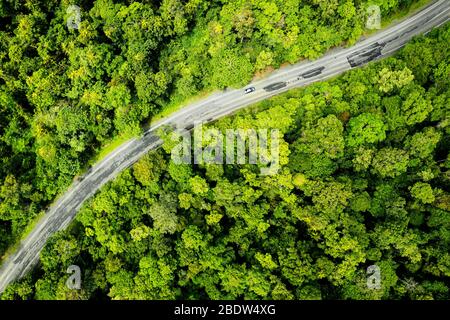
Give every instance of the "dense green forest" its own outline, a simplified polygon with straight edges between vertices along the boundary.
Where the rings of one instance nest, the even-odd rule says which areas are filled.
[[[69,229],[54,236],[41,253],[41,266],[27,277],[9,287],[2,298],[71,299],[240,299],[450,299],[450,23],[424,37],[416,38],[395,56],[346,73],[338,78],[285,93],[209,126],[223,131],[230,128],[278,128],[283,135],[280,151],[281,168],[277,175],[261,176],[257,165],[180,165],[170,161],[171,140],[160,149],[150,153],[107,185],[85,205]],[[82,290],[70,290],[65,286],[67,266],[78,264],[84,273]],[[366,267],[375,264],[381,269],[381,290],[368,289],[366,283]]]
[[[92,158],[113,138],[138,135],[145,124],[166,107],[204,91],[246,84],[254,74],[278,66],[282,63],[317,57],[329,48],[342,43],[352,44],[364,31],[366,8],[369,1],[361,0],[212,0],[113,1],[109,0],[84,1],[54,0],[0,0],[0,256],[19,239],[26,226],[69,186],[75,176],[85,171]],[[412,0],[376,0],[381,7],[383,17],[388,17],[413,4]],[[75,4],[80,7],[81,21],[78,30],[66,27],[67,7]]]

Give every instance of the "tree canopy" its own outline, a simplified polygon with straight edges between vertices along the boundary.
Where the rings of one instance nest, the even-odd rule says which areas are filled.
[[[152,151],[106,186],[85,204],[69,229],[54,236],[42,252],[40,269],[7,288],[2,298],[73,299],[101,298],[122,299],[449,299],[450,249],[450,83],[447,65],[450,61],[450,24],[416,38],[395,56],[346,73],[335,79],[291,91],[209,125],[223,132],[231,128],[279,129],[281,133],[280,168],[276,175],[261,175],[257,164],[176,164],[171,161],[169,146]],[[274,32],[271,22],[284,17],[275,5],[255,1],[256,11],[245,7],[233,18],[229,12],[230,1],[219,13],[230,25],[213,24],[210,31],[218,38],[236,27],[236,43],[245,43],[250,35],[266,38]],[[29,211],[38,212],[31,199],[42,197],[32,186],[9,173],[0,190],[0,213],[3,221],[22,216],[24,199],[29,199]],[[61,149],[56,147],[58,137],[47,133],[57,127],[57,118],[69,115],[73,106],[60,106],[59,110],[41,112],[49,122],[33,122],[31,129],[42,135],[42,152],[46,158],[57,157]],[[73,292],[64,287],[67,265],[78,264],[83,271],[83,290]],[[144,5],[135,4],[126,9],[120,5],[95,7],[98,15],[105,15],[111,10],[121,10],[116,19],[126,20],[128,16],[145,9]],[[171,12],[171,25],[175,34],[186,32],[183,17],[189,16],[193,2],[188,2],[183,12]],[[107,19],[110,37],[122,37],[133,34],[147,38],[149,48],[153,48],[158,36],[132,30],[123,34]],[[381,274],[381,289],[373,290],[366,286],[366,268],[371,265],[379,266]],[[131,98],[125,87],[116,82],[104,92],[120,105]],[[16,116],[18,121],[27,121],[26,111],[22,111],[8,91],[3,91],[1,96],[16,113],[8,112],[3,116]],[[7,133],[19,141],[16,152],[31,142],[11,127]],[[313,14],[311,6],[329,8],[323,1],[311,1],[309,6],[301,7],[303,17]],[[139,49],[128,43],[125,47],[127,59],[139,59]],[[64,130],[79,132],[81,142],[88,133],[77,128],[77,121],[70,122]],[[350,19],[354,10],[337,6],[336,10]],[[333,19],[334,11],[319,11],[324,19]],[[424,60],[419,64],[410,55],[418,51]],[[144,15],[150,19],[156,12],[147,8]],[[38,170],[55,170],[49,165],[39,165]],[[89,66],[84,66],[83,76],[90,77]],[[288,26],[292,22],[285,16],[282,21]],[[138,28],[151,28],[142,21]],[[102,106],[90,106],[96,110],[101,113]],[[273,46],[282,45],[274,37]]]

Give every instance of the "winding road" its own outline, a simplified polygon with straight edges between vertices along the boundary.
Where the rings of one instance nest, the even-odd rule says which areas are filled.
[[[243,89],[230,90],[216,93],[200,101],[191,104],[161,120],[146,130],[143,136],[127,141],[90,169],[87,173],[72,184],[68,191],[53,204],[28,235],[20,244],[18,249],[5,260],[0,270],[0,294],[12,282],[26,274],[38,262],[40,252],[51,235],[69,225],[85,201],[92,196],[104,185],[116,177],[121,171],[130,166],[151,149],[159,147],[163,142],[156,136],[156,130],[165,124],[182,128],[191,128],[196,122],[209,122],[233,113],[244,107],[294,88],[303,86],[335,76],[355,67],[366,64],[370,61],[391,55],[406,44],[414,36],[428,32],[450,20],[450,0],[440,0],[434,2],[412,16],[359,42],[350,48],[338,48],[330,51],[318,60],[303,62],[279,69],[265,78],[255,81],[246,87],[254,87],[255,91],[245,94]]]

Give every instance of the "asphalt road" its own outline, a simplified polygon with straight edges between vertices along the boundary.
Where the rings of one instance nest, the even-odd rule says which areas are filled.
[[[54,233],[65,228],[73,220],[83,203],[92,196],[105,184],[113,179],[123,170],[131,165],[150,150],[159,147],[162,143],[154,131],[164,125],[170,125],[182,128],[189,128],[196,122],[209,122],[235,112],[244,107],[294,88],[303,86],[335,76],[369,61],[388,56],[406,44],[413,36],[425,33],[436,27],[441,25],[450,20],[450,0],[439,0],[410,17],[387,29],[382,30],[366,39],[360,41],[352,47],[334,49],[316,61],[306,61],[280,69],[272,73],[267,77],[254,82],[245,87],[255,87],[255,92],[245,94],[244,89],[230,90],[216,93],[200,101],[189,105],[158,122],[146,131],[143,137],[130,140],[122,145],[89,170],[83,177],[73,183],[69,190],[58,199],[49,209],[45,215],[22,242],[17,250],[6,259],[0,270],[0,293],[4,291],[8,284],[25,275],[39,260],[39,254],[49,237]],[[273,84],[280,88],[270,91]]]

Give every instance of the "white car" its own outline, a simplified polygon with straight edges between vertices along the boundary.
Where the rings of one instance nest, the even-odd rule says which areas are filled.
[[[245,89],[245,94],[247,94],[255,91],[255,87],[250,87]]]

